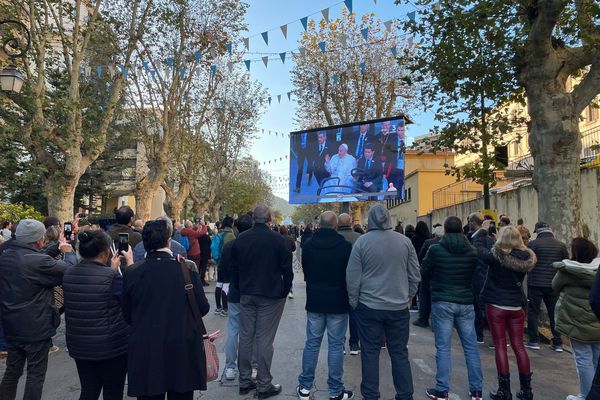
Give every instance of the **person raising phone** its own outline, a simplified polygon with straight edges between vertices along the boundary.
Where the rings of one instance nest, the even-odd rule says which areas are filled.
[[[101,390],[106,398],[121,398],[123,391],[127,369],[127,356],[129,333],[129,328],[122,315],[121,298],[123,287],[123,277],[120,270],[122,259],[127,266],[134,264],[131,246],[124,251],[116,251],[110,236],[101,230],[79,233],[79,252],[83,259],[79,264],[67,270],[63,280],[66,326],[66,338],[69,354],[75,361],[81,385],[81,398],[98,400]]]

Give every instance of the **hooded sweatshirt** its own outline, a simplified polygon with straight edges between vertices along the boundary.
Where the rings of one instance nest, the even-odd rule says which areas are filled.
[[[389,213],[383,205],[377,204],[370,209],[368,216],[368,232],[357,239],[353,247],[346,273],[346,279],[350,304],[355,309],[359,302],[370,309],[397,311],[406,309],[417,290],[420,280],[419,265],[416,252],[410,240],[405,236],[392,230]]]
[[[560,295],[555,309],[556,330],[572,339],[586,343],[600,343],[600,323],[593,312],[589,302],[589,293],[596,276],[596,272],[600,266],[600,257],[588,264],[566,259],[553,265],[558,271],[552,282],[552,289]]]
[[[473,304],[472,283],[477,261],[477,252],[462,233],[449,233],[444,235],[440,242],[430,247],[422,263],[421,276],[430,276],[431,282],[431,298],[432,302],[442,301],[461,304]]]

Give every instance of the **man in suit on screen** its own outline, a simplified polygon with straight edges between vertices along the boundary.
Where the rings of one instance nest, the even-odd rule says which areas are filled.
[[[320,187],[324,179],[325,179],[331,175],[326,168],[325,163],[330,161],[332,155],[336,153],[336,152],[330,145],[327,140],[327,136],[326,132],[318,132],[317,137],[317,143],[312,143],[309,158],[309,165],[310,169],[308,173],[313,173]]]
[[[364,152],[364,148],[365,144],[375,142],[373,135],[371,131],[371,124],[362,124],[358,126],[358,131],[354,130],[351,137],[345,142],[348,146],[348,153],[358,159],[363,156]]]
[[[367,142],[364,146],[363,156],[358,161],[357,166],[362,172],[362,177],[359,179],[358,184],[359,188],[363,191],[373,193],[377,192],[381,190],[382,174],[381,163],[375,158],[375,145]]]
[[[306,132],[301,132],[303,133],[293,135],[293,140],[294,148],[297,158],[297,170],[295,188],[295,192],[299,193],[301,188],[301,182],[304,170],[305,161],[308,165],[309,159],[310,147],[309,138],[309,134]],[[312,177],[312,173],[307,173],[307,185],[309,185]],[[310,170],[310,164],[307,169]]]
[[[398,197],[402,198],[404,191],[404,181],[405,159],[405,131],[404,120],[400,120],[396,127],[396,131],[391,146],[391,150],[390,154],[392,166],[392,171],[389,178],[389,181],[394,183],[394,187],[397,189]]]

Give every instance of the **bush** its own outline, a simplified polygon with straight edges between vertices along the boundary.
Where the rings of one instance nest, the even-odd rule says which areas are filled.
[[[12,203],[0,203],[0,222],[10,221],[14,222],[18,221],[22,219],[33,219],[41,221],[43,218],[43,216],[31,206],[20,203],[10,204]]]

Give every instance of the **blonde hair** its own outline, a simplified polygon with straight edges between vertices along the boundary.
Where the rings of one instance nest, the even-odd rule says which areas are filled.
[[[60,240],[60,233],[61,233],[60,229],[56,226],[52,225],[52,226],[48,227],[45,233],[45,242],[48,243],[54,242]]]
[[[494,247],[508,253],[514,249],[518,249],[522,250],[526,249],[522,236],[518,229],[513,226],[505,226],[500,229]]]

